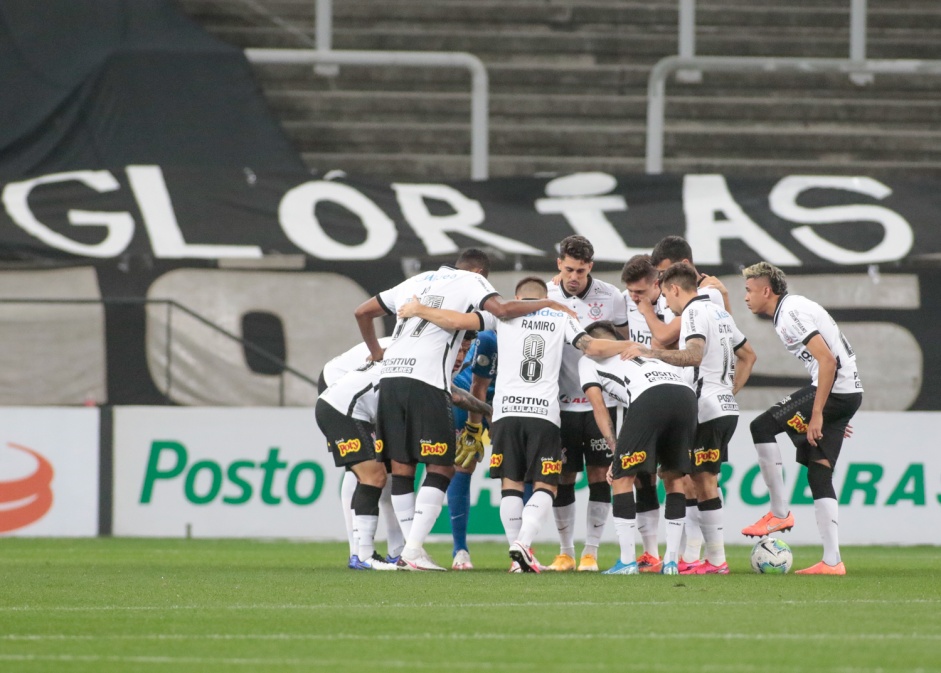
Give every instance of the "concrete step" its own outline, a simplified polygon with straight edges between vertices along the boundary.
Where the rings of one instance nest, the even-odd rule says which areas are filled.
[[[772,97],[689,96],[675,95],[668,99],[668,119],[692,120],[785,121],[797,118],[805,122],[879,123],[882,128],[894,127],[934,129],[941,123],[941,107],[936,100],[921,101],[814,97],[790,98],[787,106],[782,106],[780,98]],[[328,91],[316,92],[301,90],[269,90],[266,95],[271,106],[283,121],[314,121],[328,119],[381,122],[394,126],[402,122],[465,122],[469,119],[470,95],[465,93]],[[565,94],[497,94],[490,97],[490,123],[545,123],[549,122],[589,124],[646,119],[647,101],[645,96],[580,95]]]

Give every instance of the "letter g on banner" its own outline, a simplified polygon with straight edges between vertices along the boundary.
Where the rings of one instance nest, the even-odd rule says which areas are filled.
[[[279,206],[279,221],[287,237],[302,250],[313,257],[335,260],[367,260],[380,258],[386,255],[396,243],[397,231],[394,222],[372,201],[356,189],[343,184],[323,181],[313,181],[298,186],[288,191],[283,197]],[[317,204],[323,201],[336,204],[356,215],[366,231],[366,239],[358,245],[346,245],[330,237],[324,230],[315,212]]]

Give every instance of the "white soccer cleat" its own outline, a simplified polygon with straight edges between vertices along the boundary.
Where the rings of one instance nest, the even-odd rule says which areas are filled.
[[[461,571],[466,570],[471,570],[474,568],[468,550],[459,550],[454,556],[452,564],[452,570],[457,570]]]
[[[400,558],[396,565],[398,569],[410,571],[446,571],[446,568],[437,565],[423,549],[416,552],[406,549],[402,553]]]
[[[518,541],[514,541],[509,548],[509,554],[511,559],[518,563],[523,572],[540,573],[542,569],[536,560],[532,550]]]
[[[380,571],[392,571],[397,570],[396,564],[387,562],[384,558],[377,553],[374,553],[371,558],[361,561],[361,565],[369,569]]]

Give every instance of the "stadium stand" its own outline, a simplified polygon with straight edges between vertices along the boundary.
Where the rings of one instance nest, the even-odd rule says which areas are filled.
[[[616,1],[606,0],[344,0],[334,3],[334,49],[467,51],[483,58],[489,70],[491,87],[491,177],[588,170],[643,172],[647,77],[656,60],[677,53],[677,0]],[[941,175],[941,82],[930,76],[877,76],[870,86],[857,86],[844,75],[746,74],[709,74],[700,85],[669,82],[665,150],[667,172],[711,172],[774,175],[791,172]],[[255,67],[271,106],[312,169],[409,178],[465,178],[468,173],[468,75],[460,71],[367,67],[343,68],[338,78],[318,77],[310,67],[267,65]],[[700,0],[697,4],[696,55],[790,56],[847,58],[849,50],[849,0],[803,0],[793,3],[746,0]],[[315,0],[179,0],[182,8],[220,38],[242,47],[312,48]],[[934,0],[870,0],[868,4],[867,57],[875,59],[941,59],[941,5]]]

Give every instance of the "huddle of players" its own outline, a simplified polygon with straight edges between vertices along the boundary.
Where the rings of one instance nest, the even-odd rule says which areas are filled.
[[[516,285],[517,301],[503,301],[485,279],[490,262],[481,251],[466,251],[455,265],[417,276],[365,302],[355,312],[365,343],[382,374],[369,390],[379,390],[373,456],[367,456],[365,428],[357,431],[362,458],[391,458],[391,503],[406,540],[400,558],[381,559],[388,566],[416,570],[443,570],[423,551],[424,540],[441,510],[457,452],[451,416],[450,376],[462,330],[496,329],[501,363],[493,402],[491,476],[502,480],[501,516],[510,544],[509,555],[525,572],[543,570],[531,553],[530,544],[551,509],[560,532],[561,550],[549,570],[574,570],[574,483],[577,472],[587,465],[589,486],[589,533],[579,570],[597,570],[597,545],[612,508],[622,554],[608,574],[634,574],[641,570],[675,573],[722,574],[729,572],[724,557],[722,507],[716,480],[737,422],[738,408],[733,395],[747,380],[756,356],[724,307],[714,301],[692,264],[688,243],[671,236],[655,248],[652,258],[637,256],[624,267],[627,301],[617,289],[590,276],[593,252],[587,239],[571,236],[560,244],[558,284],[530,277]],[[821,423],[845,427],[855,408],[845,403],[831,420],[823,417],[829,390],[784,411],[811,417],[803,439],[792,433],[801,463],[828,464],[832,493],[832,468],[839,451],[834,432],[821,433]],[[364,479],[356,469],[364,460],[352,465],[359,482],[352,499],[358,533],[369,539],[359,558],[370,555],[386,468],[375,469]],[[760,292],[752,311],[775,313],[785,299],[830,317],[814,302],[782,292],[783,273],[769,265],[754,265],[745,276]],[[759,446],[759,461],[772,493],[772,512],[748,530],[764,524],[764,534],[793,527],[793,518],[779,506],[780,453],[766,472]],[[691,500],[705,541],[705,561],[679,556]],[[321,422],[320,402],[317,415],[338,464],[350,454],[350,429]],[[656,519],[659,509],[654,482],[658,469],[665,486],[666,550],[663,559],[656,555]],[[773,408],[758,418],[762,439],[796,427]],[[399,316],[391,342],[379,344],[372,321],[385,312]],[[835,516],[835,497],[810,479],[815,498],[830,499],[822,514]],[[832,441],[822,460],[800,447],[825,437]],[[473,432],[461,436],[461,460],[480,449]],[[639,565],[634,556],[634,536],[638,521],[646,549]],[[414,491],[415,463],[426,463],[427,475],[417,496]],[[619,437],[614,434],[615,406],[627,409]],[[828,558],[824,532],[826,567],[841,568],[838,549]],[[534,493],[523,506],[523,483],[532,483]],[[807,358],[795,352],[807,365],[816,384],[818,377]],[[633,340],[618,340],[626,332]]]

